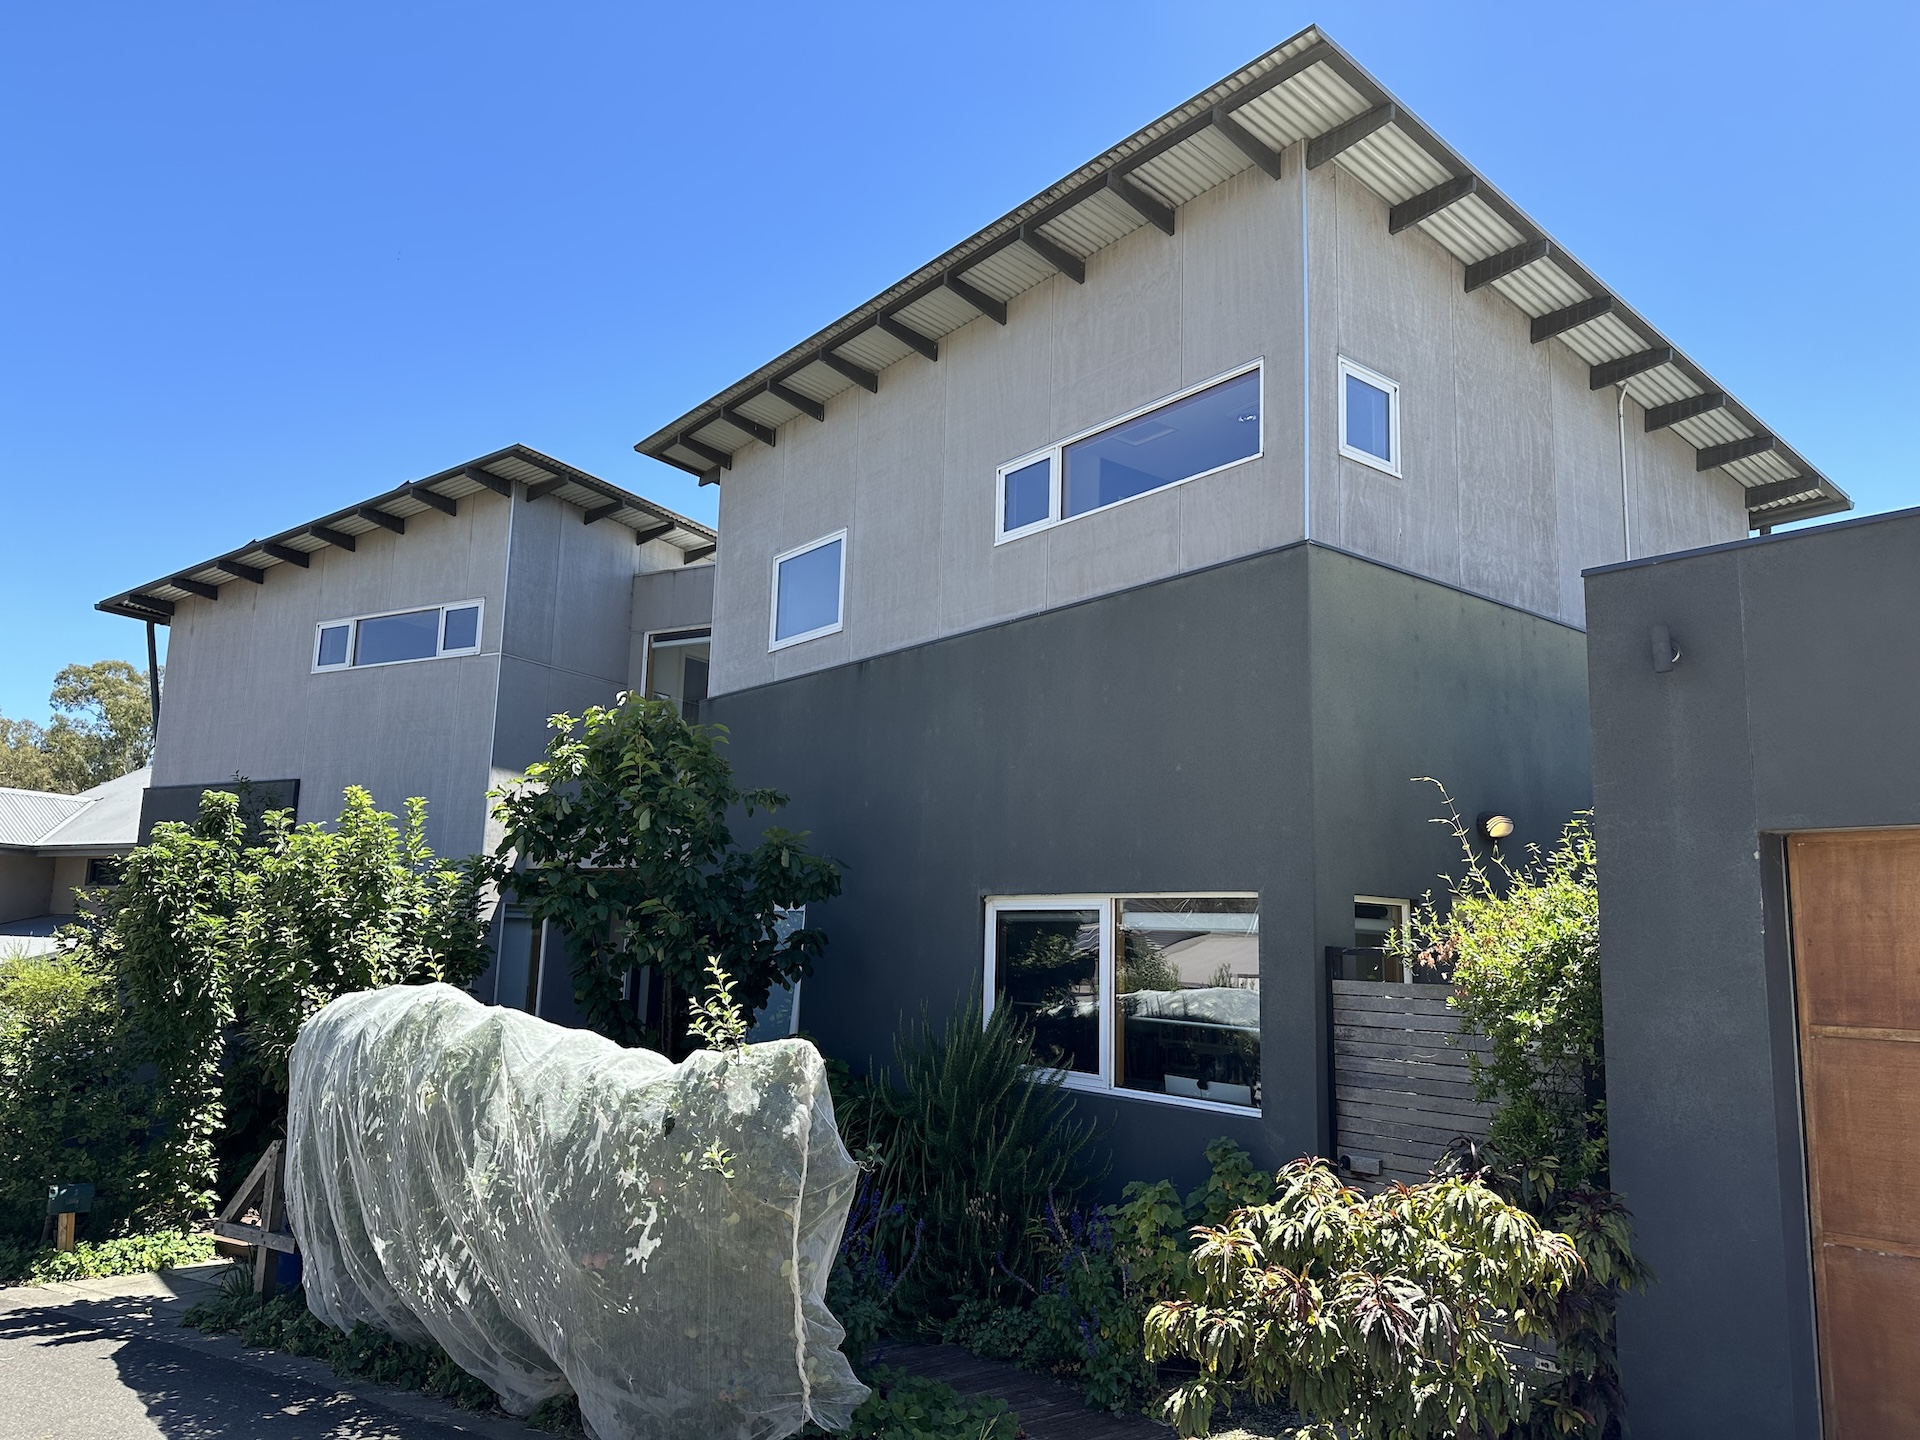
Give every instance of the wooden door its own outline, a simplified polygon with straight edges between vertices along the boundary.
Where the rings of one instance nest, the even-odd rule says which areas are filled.
[[[1798,835],[1789,842],[1789,873],[1825,1432],[1829,1440],[1909,1440],[1920,1435],[1920,829]]]

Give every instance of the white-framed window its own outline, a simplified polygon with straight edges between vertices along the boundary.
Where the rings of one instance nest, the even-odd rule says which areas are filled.
[[[1406,983],[1418,978],[1401,958],[1390,953],[1388,946],[1398,937],[1405,934],[1410,922],[1411,902],[1404,898],[1358,895],[1354,899],[1354,936],[1352,947],[1344,951],[1338,979]]]
[[[773,562],[769,649],[775,650],[838,632],[843,628],[846,530],[842,529],[776,556]]]
[[[1003,543],[1141,496],[1204,477],[1262,455],[1263,364],[1256,360],[1236,370],[1208,380],[1002,465],[996,470],[995,543]]]
[[[342,618],[321,622],[316,628],[312,660],[313,672],[402,663],[479,653],[484,603],[476,599],[439,606]]]
[[[1260,1108],[1259,907],[1255,894],[1215,893],[995,897],[987,901],[985,932],[985,1010],[1010,1005],[1033,1030],[1038,1051],[1070,1087],[1245,1114]]]
[[[643,692],[647,698],[668,701],[688,723],[700,723],[707,703],[710,665],[711,631],[707,626],[674,630],[649,632],[646,636],[643,682]]]
[[[1399,383],[1342,356],[1339,360],[1339,426],[1340,454],[1397,477],[1401,475],[1401,455]]]

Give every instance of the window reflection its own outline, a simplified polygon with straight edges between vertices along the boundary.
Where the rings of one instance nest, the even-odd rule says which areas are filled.
[[[1260,452],[1260,376],[1256,369],[1064,447],[1065,516],[1075,516],[1248,458]]]
[[[1033,1030],[1036,1051],[1047,1064],[1083,1074],[1099,1074],[1099,1017],[1100,914],[1097,909],[1002,912],[997,916],[995,982],[999,992],[997,1003],[1010,1005]]]
[[[1185,897],[1120,901],[1115,985],[1117,1031],[1115,1084],[1126,1088],[1248,1106],[1259,1105],[1259,928],[1257,899]]]

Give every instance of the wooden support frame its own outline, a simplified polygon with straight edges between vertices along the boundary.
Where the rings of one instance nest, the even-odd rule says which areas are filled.
[[[254,1247],[253,1292],[268,1298],[277,1290],[278,1254],[299,1254],[296,1239],[287,1229],[283,1141],[274,1141],[209,1227],[220,1237]],[[239,1219],[250,1207],[258,1212],[260,1225],[243,1224]]]

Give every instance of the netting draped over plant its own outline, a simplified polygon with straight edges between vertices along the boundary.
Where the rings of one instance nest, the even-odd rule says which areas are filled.
[[[571,1387],[596,1440],[651,1440],[692,1435],[768,1440],[796,1433],[807,1419],[842,1429],[865,1394],[838,1348],[843,1332],[824,1304],[824,1285],[850,1205],[856,1171],[836,1131],[823,1063],[811,1045],[797,1039],[717,1053],[699,1050],[683,1063],[477,1002],[444,984],[367,991],[332,1002],[305,1024],[292,1054],[287,1181],[293,1225],[305,1255],[307,1300],[319,1318],[345,1329],[363,1320],[415,1343],[431,1338],[519,1414]]]

